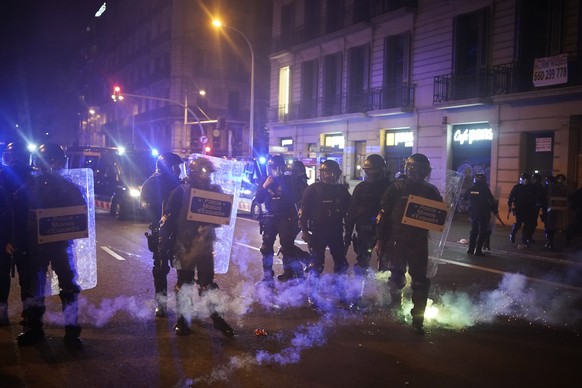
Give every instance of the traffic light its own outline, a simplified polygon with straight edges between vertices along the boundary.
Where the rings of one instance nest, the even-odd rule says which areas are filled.
[[[114,101],[123,100],[123,95],[121,95],[121,87],[117,85],[114,85],[113,89],[113,93],[111,97]]]
[[[209,154],[211,151],[212,150],[210,146],[208,145],[204,146],[204,148],[205,154]]]

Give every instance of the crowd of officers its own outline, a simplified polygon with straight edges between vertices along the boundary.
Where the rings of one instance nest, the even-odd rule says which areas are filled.
[[[255,199],[267,208],[260,224],[263,278],[260,284],[272,287],[276,279],[281,282],[298,281],[307,277],[316,282],[324,270],[326,247],[330,251],[335,275],[345,275],[349,268],[346,256],[351,246],[356,254],[353,274],[363,280],[369,272],[373,254],[377,254],[379,271],[391,271],[388,286],[391,307],[396,311],[402,308],[402,291],[406,284],[406,271],[410,274],[412,294],[412,325],[416,332],[423,333],[423,323],[430,284],[427,274],[428,258],[428,230],[401,223],[410,195],[443,202],[438,189],[426,181],[432,169],[426,155],[416,153],[407,158],[404,169],[393,182],[387,175],[385,160],[378,154],[368,155],[363,166],[365,179],[355,187],[352,195],[340,180],[342,173],[338,163],[330,158],[321,164],[318,181],[308,186],[305,165],[295,160],[289,169],[282,156],[275,155],[268,159],[266,176],[259,183]],[[37,245],[31,237],[36,235],[35,225],[29,221],[29,210],[87,204],[79,188],[58,173],[67,165],[63,149],[55,144],[44,144],[31,156],[24,143],[12,142],[4,150],[0,175],[0,218],[10,221],[0,223],[0,236],[3,248],[0,252],[0,326],[9,324],[7,303],[11,280],[18,269],[22,305],[22,331],[17,338],[19,345],[30,345],[43,340],[44,294],[49,263],[58,277],[65,322],[64,344],[71,347],[81,347],[77,299],[80,289],[76,281],[70,240]],[[182,157],[168,151],[158,157],[155,173],[143,183],[141,197],[141,206],[150,225],[146,237],[153,261],[152,271],[156,304],[155,315],[161,318],[167,315],[168,275],[171,266],[177,270],[176,298],[177,320],[174,329],[177,335],[189,335],[191,291],[197,283],[200,297],[219,287],[214,281],[213,244],[216,238],[216,224],[187,220],[191,189],[220,192],[220,187],[211,182],[215,167],[209,159],[199,158],[187,161],[185,179],[180,180]],[[522,243],[529,247],[539,214],[544,224],[546,247],[553,248],[555,233],[563,229],[569,242],[582,228],[582,188],[569,195],[561,176],[547,177],[543,186],[540,175],[524,173],[509,195],[508,208],[516,217],[509,238],[513,243],[522,225]],[[483,255],[483,249],[489,249],[491,214],[498,216],[498,202],[493,198],[483,174],[477,174],[463,197],[470,203],[471,229],[468,254]],[[214,327],[229,338],[235,333],[208,297],[208,311]],[[273,265],[277,236],[281,247],[283,273],[275,276]],[[567,205],[574,211],[574,220],[567,229],[564,225]],[[299,233],[309,250],[301,250],[294,242]]]
[[[352,246],[357,256],[353,270],[354,275],[364,279],[369,271],[373,253],[378,254],[380,271],[391,271],[389,286],[392,307],[396,310],[402,306],[402,291],[406,284],[405,274],[407,270],[412,279],[412,324],[417,332],[423,333],[423,322],[430,282],[427,276],[428,254],[428,231],[401,223],[409,195],[414,195],[437,201],[443,201],[437,189],[426,181],[431,169],[429,159],[424,154],[414,154],[406,160],[404,172],[392,183],[387,174],[385,161],[380,155],[374,154],[367,157],[363,166],[366,178],[356,186],[351,195],[346,186],[340,182],[341,172],[338,162],[328,159],[322,163],[319,170],[319,180],[308,186],[305,167],[299,160],[293,163],[291,171],[287,172],[285,161],[281,156],[272,156],[268,161],[266,178],[260,182],[256,196],[257,202],[265,204],[266,214],[260,223],[263,276],[261,283],[270,284],[274,282],[273,260],[275,238],[279,235],[284,272],[276,277],[280,281],[303,279],[306,273],[310,283],[316,282],[324,270],[326,247],[331,254],[334,274],[341,276],[347,274],[349,266],[346,256]],[[308,253],[295,246],[294,241],[299,232],[307,244]]]

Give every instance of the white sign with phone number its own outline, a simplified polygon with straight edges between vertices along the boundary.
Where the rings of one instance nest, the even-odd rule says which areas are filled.
[[[538,58],[534,59],[533,80],[533,84],[537,87],[567,83],[568,79],[568,61],[567,54],[561,54],[559,55],[550,57]]]

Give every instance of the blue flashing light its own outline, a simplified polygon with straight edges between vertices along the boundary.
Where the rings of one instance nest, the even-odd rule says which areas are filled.
[[[153,148],[151,151],[151,155],[154,157],[158,157],[159,155],[159,151],[157,149]]]
[[[33,152],[35,152],[38,146],[36,144],[32,143],[28,143],[27,146],[28,151],[32,153]]]
[[[260,157],[259,158],[259,163],[261,164],[265,164],[267,160],[266,159],[266,158],[262,156]]]

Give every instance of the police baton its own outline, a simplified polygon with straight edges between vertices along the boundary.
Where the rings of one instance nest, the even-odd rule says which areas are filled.
[[[498,219],[503,226],[505,226],[505,224],[500,217],[499,214],[496,214],[497,219]],[[509,215],[508,213],[508,217],[509,219]]]

